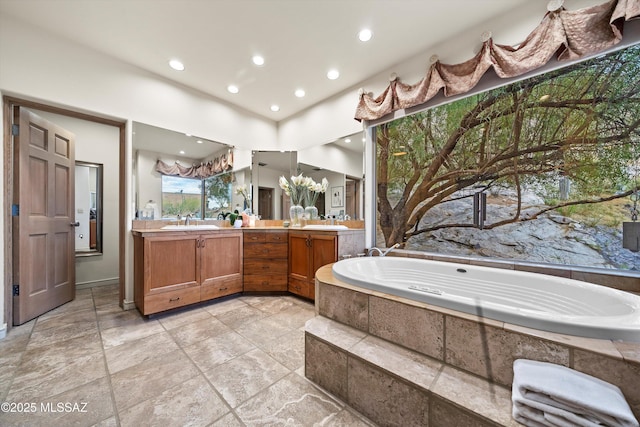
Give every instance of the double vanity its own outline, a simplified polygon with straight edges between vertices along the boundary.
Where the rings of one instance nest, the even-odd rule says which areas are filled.
[[[209,224],[203,225],[165,225],[156,221],[135,221],[133,230],[134,244],[134,301],[143,316],[225,296],[245,292],[259,293],[276,292],[290,292],[311,300],[315,299],[315,271],[322,266],[336,261],[347,254],[353,256],[364,251],[364,229],[341,226],[310,225],[298,228],[285,228],[281,226],[263,226],[239,228]]]

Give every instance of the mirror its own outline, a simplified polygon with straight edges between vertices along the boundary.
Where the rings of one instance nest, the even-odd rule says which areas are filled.
[[[182,218],[190,213],[194,218],[207,219],[216,218],[220,212],[230,211],[234,205],[232,186],[237,175],[235,170],[239,162],[234,161],[233,173],[229,170],[206,180],[171,176],[161,174],[155,169],[158,159],[171,166],[178,164],[185,167],[205,163],[222,155],[228,155],[232,147],[225,144],[137,122],[133,122],[133,149],[134,153],[133,174],[133,191],[135,203],[135,217],[139,219],[176,219],[179,214]]]
[[[252,204],[252,210],[264,220],[280,220],[288,218],[290,204],[288,198],[279,186],[279,180],[280,176],[284,176],[288,179],[292,174],[296,173],[296,152],[266,151],[252,151],[252,164],[250,177],[253,191]]]
[[[76,257],[102,255],[103,219],[102,207],[103,205],[103,164],[91,163],[80,161],[75,161],[75,204],[76,208],[75,217],[75,221],[78,225],[75,232]]]
[[[333,215],[341,219],[362,219],[364,202],[363,197],[364,191],[364,145],[363,132],[354,134],[343,137],[324,145],[309,148],[298,152],[298,171],[318,182],[325,178],[329,181],[329,186],[323,198],[319,197],[316,205],[320,215]]]

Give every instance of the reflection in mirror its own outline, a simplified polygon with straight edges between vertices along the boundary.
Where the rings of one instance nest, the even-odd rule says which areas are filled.
[[[140,123],[133,122],[133,147],[134,151],[133,180],[135,199],[135,214],[138,219],[176,219],[179,214],[182,218],[189,214],[194,218],[203,219],[217,218],[220,213],[232,210],[232,184],[236,175],[228,166],[219,172],[207,178],[199,178],[175,176],[167,172],[159,173],[156,166],[159,159],[168,167],[180,166],[184,168],[201,165],[222,157],[231,158],[231,147],[228,145]],[[242,178],[245,173],[239,173]]]
[[[295,172],[296,158],[296,152],[262,151],[254,151],[253,154],[251,175],[253,194],[253,212],[260,216],[261,220],[274,219],[279,220],[288,218],[290,203],[287,197],[279,186],[279,180],[280,176],[284,176],[288,178]]]
[[[321,216],[332,215],[340,219],[363,219],[362,208],[363,204],[364,148],[363,132],[354,134],[343,137],[324,145],[312,147],[298,152],[298,169],[304,176],[309,176],[319,183],[324,177],[330,182],[325,197],[319,196],[316,206]]]
[[[75,238],[76,256],[86,256],[101,255],[103,245],[102,236],[103,223],[102,210],[103,186],[103,164],[75,161],[75,222],[79,224],[75,230]]]

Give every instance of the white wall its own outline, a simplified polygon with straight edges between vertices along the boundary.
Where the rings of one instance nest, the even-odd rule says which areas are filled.
[[[328,144],[311,147],[298,151],[298,162],[349,175],[355,177],[362,177],[364,173],[362,155],[353,151],[343,148],[333,144]]]

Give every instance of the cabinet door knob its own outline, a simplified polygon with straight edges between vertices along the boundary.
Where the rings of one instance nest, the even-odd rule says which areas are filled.
[[[175,298],[170,298],[169,302],[175,302],[181,299],[179,298],[181,297],[177,297]]]
[[[223,291],[229,289],[227,287],[223,287],[218,289],[221,291]]]

